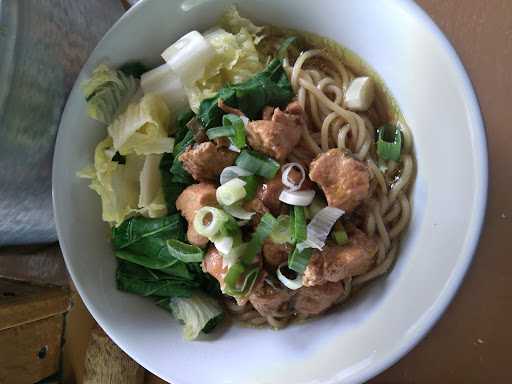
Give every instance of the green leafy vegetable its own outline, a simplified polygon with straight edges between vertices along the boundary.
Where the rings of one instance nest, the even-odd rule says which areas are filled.
[[[222,320],[223,313],[222,309],[214,299],[196,291],[193,295],[187,298],[173,297],[167,300],[163,300],[158,303],[160,306],[171,312],[176,319],[180,320],[184,323],[183,334],[185,339],[190,340],[196,339],[201,331],[206,332],[210,332],[216,324]]]
[[[279,171],[280,165],[277,161],[258,152],[252,150],[246,149],[248,150],[243,150],[237,158],[235,164],[240,167],[255,174],[263,177],[267,179],[273,178],[277,173]]]
[[[241,110],[246,116],[252,120],[256,120],[260,117],[263,107],[269,105],[277,107],[283,107],[293,98],[294,94],[287,76],[279,59],[275,59],[270,63],[266,69],[248,80],[239,84],[229,85],[220,89],[217,95],[201,102],[198,113],[198,117],[204,127],[207,129],[221,125],[222,117],[224,113],[218,106],[218,101],[223,100],[225,104]]]
[[[136,254],[132,252],[124,250],[119,250],[115,252],[115,256],[119,259],[127,261],[147,268],[156,269],[162,269],[170,267],[178,261],[173,257],[165,257],[171,255],[167,254],[156,256],[148,256],[144,254]]]
[[[173,239],[167,241],[167,246],[171,255],[177,259],[185,263],[195,262],[199,262],[203,260],[204,253],[199,247],[195,246]]]
[[[280,48],[279,46],[276,57],[282,59],[286,56],[289,47],[297,41],[297,37],[295,36],[291,36],[286,38],[281,42]]]
[[[189,270],[186,263],[181,261],[177,261],[176,263],[169,267],[158,270],[165,276],[169,276],[175,278],[187,280],[193,280],[197,282],[195,278],[195,273]]]
[[[174,161],[174,157],[172,153],[167,153],[162,156],[159,167],[160,171],[162,188],[167,209],[168,214],[176,212],[176,206],[175,204],[178,197],[181,193],[189,184],[180,183],[173,181],[173,176],[171,173],[171,168]]]
[[[87,105],[87,114],[92,118],[107,124],[110,124],[127,106],[130,100],[137,90],[137,82],[135,78],[126,74],[119,70],[113,70],[104,64],[100,64],[93,72],[90,78],[82,83],[81,87],[86,99]]]
[[[273,230],[277,224],[277,220],[269,213],[265,213],[262,217],[255,231],[252,235],[251,239],[248,244],[247,248],[244,254],[242,255],[241,260],[246,266],[252,263],[255,257],[261,250],[264,241],[270,234]]]
[[[178,214],[174,214],[166,217],[152,219],[140,216],[132,217],[126,220],[118,227],[113,228],[112,233],[112,241],[115,248],[120,249],[126,248],[144,238],[152,237],[167,238],[179,238],[183,237],[184,231],[184,225],[183,218]]]
[[[386,124],[378,129],[377,152],[378,156],[383,159],[386,160],[400,161],[400,158],[402,146],[402,134],[399,128],[391,124]]]
[[[171,178],[172,182],[187,186],[193,183],[194,181],[192,177],[183,167],[179,157],[188,147],[194,144],[194,134],[186,125],[194,116],[193,112],[187,111],[178,116],[177,121],[176,143],[173,152],[173,162],[170,168]],[[175,191],[179,190],[179,188],[175,186]]]
[[[189,297],[191,294],[193,289],[197,288],[197,284],[191,280],[187,282],[171,280],[163,280],[149,281],[140,279],[136,277],[117,272],[116,276],[117,288],[123,291],[136,294],[143,296],[178,297]]]
[[[217,127],[211,128],[206,132],[209,140],[213,140],[217,138],[234,136],[235,132],[234,128],[231,126],[219,126],[221,127]]]

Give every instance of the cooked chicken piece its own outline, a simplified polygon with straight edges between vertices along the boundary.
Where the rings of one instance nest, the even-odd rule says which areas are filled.
[[[279,244],[275,243],[269,238],[264,241],[262,249],[263,257],[266,263],[271,266],[276,268],[282,263],[287,261],[288,256],[292,249],[291,245],[287,243],[283,244]]]
[[[265,106],[262,112],[262,120],[271,120],[275,108],[271,106]]]
[[[344,294],[344,287],[343,282],[332,283],[331,281],[322,285],[311,287],[303,287],[297,290],[293,301],[295,312],[301,315],[311,316],[312,315],[317,315],[331,307],[336,301],[339,298]]]
[[[233,164],[237,156],[237,153],[230,151],[222,146],[218,146],[211,142],[206,142],[190,147],[180,155],[179,159],[182,163],[185,170],[189,172],[196,181],[211,181],[216,180],[224,168]]]
[[[216,248],[212,245],[208,250],[202,261],[202,268],[204,272],[208,273],[218,280],[222,289],[224,283],[224,278],[228,271],[228,266],[223,266],[223,258]]]
[[[281,162],[285,160],[300,140],[303,130],[307,128],[307,123],[305,117],[305,113],[297,102],[293,102],[282,112],[278,107],[274,111],[271,120],[259,120],[250,122],[247,126],[248,141],[251,147],[276,159]],[[266,119],[269,117],[268,108],[264,111]]]
[[[365,273],[370,269],[374,262],[374,257],[377,251],[377,244],[375,240],[369,237],[362,232],[356,229],[354,233],[349,237],[350,243],[342,246],[326,244],[322,251],[315,251],[311,258],[305,271],[303,280],[304,286],[315,286],[324,284],[327,282],[337,282],[351,276],[356,276]]]
[[[255,212],[256,214],[252,216],[251,220],[250,221],[251,226],[256,227],[259,223],[261,219],[262,216],[269,211],[265,205],[263,203],[258,197],[255,197],[255,198],[245,203],[243,206],[244,209],[250,212]]]
[[[213,184],[202,182],[203,183],[194,184],[189,186],[181,193],[176,201],[176,207],[186,219],[188,223],[187,237],[190,243],[200,247],[204,247],[208,243],[208,239],[198,234],[193,227],[193,222],[196,212],[201,208],[205,206],[217,206],[216,193],[216,189]]]
[[[274,316],[287,311],[292,294],[289,290],[283,287],[276,289],[266,283],[264,279],[260,279],[258,283],[254,288],[249,296],[249,301],[260,314],[265,317],[268,316]]]
[[[330,206],[342,209],[346,212],[349,212],[356,208],[360,203],[368,197],[369,193],[369,181],[370,175],[367,166],[363,163],[351,157],[338,149],[332,149],[319,155],[310,165],[310,169],[309,176],[311,180],[316,182],[322,189]]]
[[[282,203],[279,199],[280,194],[285,187],[282,182],[282,173],[280,172],[273,178],[265,182],[259,187],[256,195],[270,211],[275,216],[280,215]],[[289,179],[296,183],[300,181],[301,176],[299,171],[293,169],[289,174]],[[313,188],[313,184],[306,174],[306,178],[300,190],[307,190]]]

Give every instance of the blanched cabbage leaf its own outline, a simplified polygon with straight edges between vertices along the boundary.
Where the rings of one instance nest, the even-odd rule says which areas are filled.
[[[262,70],[263,66],[259,59],[255,44],[260,38],[261,27],[257,27],[247,19],[241,18],[235,8],[231,8],[224,17],[222,25],[229,30],[218,28],[207,31],[203,37],[213,46],[216,54],[206,66],[203,77],[193,84],[185,84],[185,88],[191,109],[197,113],[201,101],[215,95],[221,87],[227,84],[238,83],[246,80]]]
[[[260,40],[264,37],[262,34],[264,27],[254,25],[251,20],[240,16],[239,12],[235,6],[231,6],[225,13],[222,17],[220,21],[220,25],[225,29],[230,32],[235,34],[239,32],[244,29],[251,34],[254,40],[255,44],[258,44]]]
[[[196,338],[202,330],[206,333],[213,329],[222,317],[223,312],[216,300],[204,294],[197,292],[188,298],[176,297],[169,298],[168,306],[174,317],[184,323],[183,334],[185,339],[192,340]]]
[[[129,105],[125,112],[116,118],[114,122],[108,127],[108,133],[113,139],[113,148],[122,155],[133,153],[140,155],[153,154],[159,154],[171,151],[175,140],[167,136],[169,132],[170,114],[169,109],[162,97],[155,94],[147,94],[137,103]]]
[[[99,143],[95,149],[94,162],[94,166],[90,166],[79,172],[78,176],[84,178],[91,179],[90,188],[97,192],[101,198],[102,204],[102,219],[114,225],[120,225],[124,219],[137,212],[137,206],[139,195],[139,182],[138,178],[143,166],[143,159],[141,156],[133,155],[126,156],[126,160],[125,164],[120,164],[111,160],[110,156],[112,145],[112,139],[109,137]]]
[[[162,187],[162,180],[159,167],[162,155],[152,154],[145,157],[144,165],[140,174],[140,192],[138,205],[142,214],[149,217],[154,218],[164,216],[167,212],[165,200]]]
[[[110,69],[106,64],[101,64],[92,73],[91,78],[81,84],[81,87],[85,95],[87,106],[87,112],[88,116],[104,123],[109,124],[114,120],[116,116],[122,112],[136,92],[138,87],[138,82],[134,77],[127,75],[121,71]]]
[[[109,136],[98,144],[95,151],[94,165],[86,167],[76,175],[82,178],[91,179],[90,188],[97,192],[102,202],[102,219],[116,226],[134,214],[141,214],[148,217],[155,218],[165,216],[167,211],[159,170],[160,155],[143,156],[134,154],[127,154],[124,165],[112,160],[112,140]]]

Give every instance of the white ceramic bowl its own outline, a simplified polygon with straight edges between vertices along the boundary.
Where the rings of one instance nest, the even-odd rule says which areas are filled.
[[[159,53],[178,37],[192,29],[203,30],[212,26],[230,1],[178,0],[149,0],[141,2],[124,15],[99,44],[84,67],[70,96],[63,115],[56,145],[53,174],[53,195],[58,234],[69,271],[87,307],[98,322],[117,344],[144,367],[174,384],[223,383],[273,383],[320,384],[363,381],[385,369],[410,350],[433,325],[454,295],[469,265],[477,243],[485,209],[487,185],[486,140],[477,102],[469,80],[455,52],[443,35],[422,10],[411,1],[377,0],[324,0],[312,1],[280,0],[238,1],[241,13],[262,22],[305,30],[329,37],[358,53],[380,74],[395,97],[413,131],[418,162],[417,177],[413,195],[413,217],[393,272],[370,285],[344,308],[314,321],[295,325],[280,331],[250,329],[233,326],[211,341],[184,342],[178,323],[148,300],[116,290],[114,281],[115,261],[108,240],[108,231],[101,221],[99,196],[87,188],[87,182],[75,178],[75,172],[92,161],[93,147],[105,134],[105,130],[86,117],[84,99],[77,85],[102,61],[118,64],[135,59],[158,60]]]

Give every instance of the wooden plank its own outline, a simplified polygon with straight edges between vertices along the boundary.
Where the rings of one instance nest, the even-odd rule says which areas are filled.
[[[73,286],[71,286],[73,305],[66,317],[66,324],[64,338],[65,341],[63,349],[62,370],[62,377],[63,383],[73,383],[82,384],[84,375],[84,357],[86,353],[91,331],[94,327],[96,323],[86,308],[83,302]]]
[[[92,331],[86,355],[84,384],[142,384],[144,380],[144,368],[139,365],[133,360],[116,345],[109,338],[98,326]]]
[[[0,279],[0,331],[9,328],[46,318],[59,314],[65,313],[70,308],[69,293],[66,289],[59,287],[38,286],[29,284],[2,279]]]
[[[64,286],[68,284],[69,279],[63,257],[58,244],[51,244],[44,246],[20,246],[4,247],[0,248],[0,278],[6,278],[21,281],[27,281],[38,284],[51,284]]]
[[[61,351],[61,338],[63,330],[64,319],[63,315],[57,315],[48,318],[0,331],[0,383],[17,384],[28,384],[36,382],[50,376],[58,371]]]

